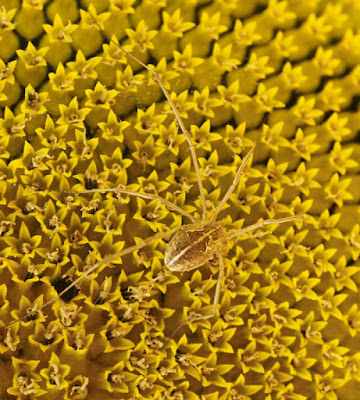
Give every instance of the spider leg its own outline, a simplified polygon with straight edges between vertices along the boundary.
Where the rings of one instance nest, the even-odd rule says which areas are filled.
[[[117,42],[110,38],[109,40],[114,44],[129,57],[140,65],[152,74],[155,80],[160,87],[174,114],[176,120],[179,126],[182,133],[184,134],[189,146],[190,151],[192,160],[196,174],[197,178],[197,184],[199,189],[199,193],[202,207],[202,219],[205,220],[207,219],[206,203],[204,190],[201,178],[199,165],[196,153],[195,148],[192,143],[191,138],[185,126],[183,121],[178,112],[175,105],[172,100],[170,95],[168,91],[165,87],[159,75],[153,70],[140,60],[134,56],[128,51],[119,45]],[[84,4],[83,0],[81,2],[95,23],[102,32],[103,30],[100,25],[96,19]]]
[[[136,192],[123,188],[113,188],[103,189],[98,189],[85,190],[75,191],[64,191],[63,193],[79,194],[98,193],[106,193],[110,192],[126,194],[132,196],[138,197],[151,200],[155,200],[165,205],[168,209],[173,210],[186,217],[190,219],[190,220],[195,223],[199,221],[196,218],[184,210],[180,207],[170,201],[167,200],[160,196],[153,194],[148,194]]]
[[[218,303],[219,303],[221,290],[221,285],[223,281],[225,268],[224,265],[224,260],[223,255],[218,251],[216,254],[219,260],[219,270],[217,282],[215,292],[212,308],[210,313],[205,315],[200,315],[198,314],[194,316],[189,317],[178,326],[164,344],[164,348],[175,335],[181,327],[191,322],[209,319],[215,316]]]
[[[119,252],[109,256],[101,260],[96,263],[75,280],[61,292],[56,296],[52,298],[46,302],[39,308],[35,311],[39,312],[46,307],[54,302],[62,296],[72,288],[83,280],[87,276],[99,269],[102,265],[132,252],[140,249],[144,247],[154,241],[159,240],[171,236],[179,230],[182,226],[178,226],[165,232],[159,232],[154,235],[143,240],[136,245],[131,246]],[[27,314],[22,317],[14,320],[1,328],[6,328],[14,324],[27,318],[29,314]]]
[[[216,255],[218,257],[219,263],[219,270],[217,282],[215,292],[212,308],[211,312],[209,314],[205,315],[198,315],[194,317],[190,317],[190,321],[192,322],[196,321],[209,319],[215,316],[218,303],[219,303],[221,290],[221,286],[224,276],[224,271],[225,269],[224,264],[224,260],[223,255],[219,252],[217,252]]]
[[[255,147],[255,143],[253,146],[246,155],[244,159],[242,161],[237,171],[234,179],[228,190],[224,196],[220,203],[210,218],[210,222],[214,222],[222,208],[227,202],[230,196],[233,192],[238,184],[241,174],[243,171],[249,159],[253,153]]]
[[[238,237],[245,233],[252,231],[267,225],[278,224],[280,224],[295,221],[304,221],[304,217],[300,215],[295,215],[277,219],[267,219],[256,223],[239,230],[232,230],[228,233],[227,240],[230,240]]]

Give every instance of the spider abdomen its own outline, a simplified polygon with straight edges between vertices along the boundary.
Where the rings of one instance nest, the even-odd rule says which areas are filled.
[[[214,253],[220,250],[226,243],[226,231],[222,225],[218,223],[199,223],[186,225],[178,232],[173,237],[169,243],[165,253],[164,260],[165,264],[170,270],[175,271],[183,272],[198,268],[211,258],[213,257]]]

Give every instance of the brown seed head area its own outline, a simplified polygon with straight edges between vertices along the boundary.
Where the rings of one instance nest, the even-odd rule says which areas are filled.
[[[199,223],[184,226],[178,233],[176,233],[170,242],[165,252],[165,256],[164,260],[165,264],[170,270],[182,272],[189,271],[197,268],[201,266],[226,244],[226,231],[220,223]]]

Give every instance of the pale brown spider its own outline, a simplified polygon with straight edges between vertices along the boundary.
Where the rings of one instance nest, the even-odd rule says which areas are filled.
[[[19,319],[15,320],[3,327],[4,328],[22,320],[29,318],[30,313],[39,312],[43,309],[57,300],[78,284],[87,276],[98,270],[101,266],[121,257],[143,248],[152,242],[172,237],[165,251],[164,258],[165,267],[172,271],[183,273],[200,267],[215,256],[219,262],[219,270],[211,312],[205,315],[196,314],[188,317],[179,325],[165,343],[165,346],[185,323],[209,319],[215,316],[220,297],[221,287],[224,275],[224,260],[223,249],[229,241],[247,233],[271,224],[279,224],[302,220],[304,216],[296,215],[275,219],[269,219],[263,220],[241,229],[226,229],[224,221],[217,221],[217,217],[226,204],[229,198],[237,186],[243,171],[253,154],[255,145],[250,149],[242,161],[229,188],[214,211],[209,216],[207,211],[205,194],[195,147],[174,103],[158,74],[112,39],[109,40],[119,48],[119,49],[153,75],[154,79],[159,85],[172,110],[178,125],[188,144],[194,169],[197,177],[197,184],[201,206],[201,218],[196,217],[175,204],[155,194],[135,192],[121,187],[106,189],[93,189],[81,191],[70,191],[62,193],[75,194],[85,194],[98,192],[103,193],[110,192],[143,198],[149,200],[155,200],[167,207],[168,209],[178,213],[187,218],[191,223],[173,228],[165,232],[159,232],[135,245],[128,247],[117,253],[110,255],[94,264],[57,295]],[[88,11],[95,24],[102,30],[95,17]]]

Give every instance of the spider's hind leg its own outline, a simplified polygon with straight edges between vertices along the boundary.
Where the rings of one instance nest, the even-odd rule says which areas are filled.
[[[197,314],[193,316],[190,316],[183,321],[173,332],[167,340],[164,345],[165,347],[180,329],[180,328],[189,323],[213,318],[216,314],[217,307],[220,300],[221,286],[223,281],[225,268],[224,257],[219,251],[215,254],[218,258],[219,262],[219,271],[216,285],[214,298],[212,306],[210,313],[203,315]]]

